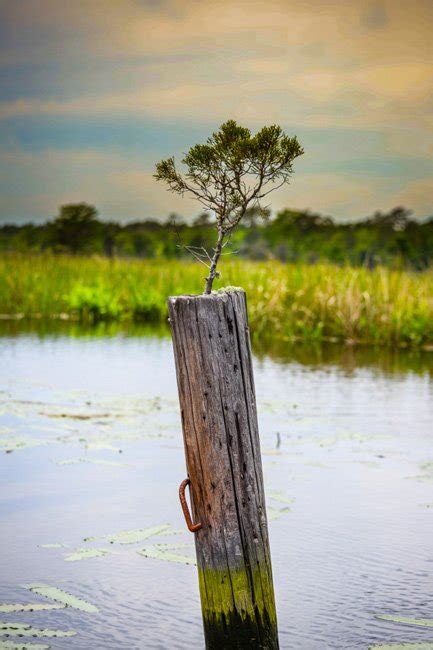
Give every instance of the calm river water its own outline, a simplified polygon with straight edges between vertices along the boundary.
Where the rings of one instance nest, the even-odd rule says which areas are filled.
[[[3,332],[0,340],[0,620],[9,624],[30,624],[33,628],[76,632],[71,637],[5,637],[0,626],[0,641],[39,644],[56,649],[187,649],[204,647],[197,582],[191,534],[186,531],[177,496],[178,484],[186,477],[170,338],[151,332],[105,336]],[[281,646],[285,649],[307,650],[367,648],[398,643],[433,643],[433,629],[377,618],[383,615],[433,620],[433,353],[388,352],[383,350],[280,345],[271,358],[262,353],[254,362]],[[25,587],[32,583],[54,587],[93,604],[99,611],[83,611],[74,607],[36,611],[6,611],[5,604],[54,603]]]

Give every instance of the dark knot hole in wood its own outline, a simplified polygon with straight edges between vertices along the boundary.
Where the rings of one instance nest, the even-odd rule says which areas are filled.
[[[188,505],[186,500],[185,491],[186,487],[192,483],[188,477],[181,482],[179,489],[179,497],[182,509],[189,532],[196,532],[202,528],[202,523],[193,524],[191,516]]]

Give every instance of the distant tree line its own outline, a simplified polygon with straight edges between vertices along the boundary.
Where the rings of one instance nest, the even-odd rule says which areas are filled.
[[[377,212],[365,220],[352,223],[336,223],[332,218],[306,211],[284,209],[271,219],[269,211],[251,208],[234,234],[226,251],[236,253],[238,257],[256,260],[277,259],[282,261],[314,263],[320,260],[327,260],[339,264],[348,263],[373,267],[379,264],[403,266],[421,270],[433,264],[433,217],[423,222],[411,218],[411,212],[403,207],[396,207],[388,213]],[[188,248],[193,247],[211,249],[214,244],[214,228],[211,215],[202,213],[189,225],[173,214],[164,222],[148,220],[124,224],[99,220],[96,208],[85,203],[61,205],[58,216],[45,224],[5,225],[0,228],[0,252],[49,252],[87,255],[98,254],[109,256],[152,258],[190,258]]]

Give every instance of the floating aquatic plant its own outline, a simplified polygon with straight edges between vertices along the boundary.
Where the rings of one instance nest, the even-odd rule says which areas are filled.
[[[36,447],[44,445],[49,444],[50,440],[29,438],[14,436],[0,438],[0,449],[8,453]]]
[[[433,643],[418,643],[388,643],[384,645],[372,645],[368,646],[368,650],[433,650]]]
[[[409,478],[414,480],[425,481],[429,481],[433,480],[433,461],[428,461],[430,462],[423,463],[420,467],[423,473],[419,475],[408,477]]]
[[[425,627],[433,627],[433,619],[420,619],[402,616],[394,615],[375,615],[377,619],[390,621],[404,624],[420,626]]]
[[[60,630],[42,629],[36,628],[26,623],[10,622],[12,623],[4,622],[0,622],[0,636],[9,636],[16,637],[14,636],[27,637],[69,637],[73,636],[77,633],[71,630],[67,631]]]
[[[267,517],[269,521],[271,521],[279,518],[290,511],[290,507],[277,508],[271,507],[273,506],[268,506],[267,509]]]
[[[82,611],[90,613],[96,613],[99,611],[97,607],[83,599],[75,596],[59,588],[43,584],[30,584],[25,587],[34,593],[35,593],[61,604],[62,606],[69,607]]]
[[[84,442],[85,448],[91,450],[96,451],[100,451],[104,450],[117,452],[118,453],[121,451],[120,448],[115,446],[110,443],[100,439],[89,441],[83,439],[80,441]]]
[[[0,650],[48,650],[51,646],[44,644],[23,643],[25,644],[9,641],[0,641]]]
[[[27,612],[32,612],[54,610],[61,609],[67,606],[65,605],[53,603],[28,603],[24,604],[16,603],[11,604],[0,604],[0,613]]]
[[[170,524],[166,524],[166,523],[146,528],[142,528],[123,531],[105,536],[101,537],[94,536],[90,537],[86,537],[83,541],[88,542],[100,541],[104,540],[112,544],[116,543],[123,544],[133,544],[150,538],[156,536],[163,536],[183,533],[184,532],[172,529]]]
[[[60,413],[40,412],[39,415],[52,418],[69,419],[85,421],[94,419],[96,418],[101,419],[111,417],[109,413]]]
[[[192,545],[188,543],[166,544],[159,543],[144,548],[136,552],[145,557],[183,564],[192,565],[196,564],[195,557],[182,555],[172,552],[180,548],[191,548]]]
[[[271,499],[282,503],[291,504],[293,503],[293,498],[289,497],[286,496],[283,492],[279,491],[270,491],[269,494],[269,498]]]
[[[83,457],[79,457],[79,458],[59,460],[51,461],[60,466],[66,466],[84,463],[109,466],[125,467],[129,466],[127,464],[114,461],[110,461],[106,460],[89,458]]]
[[[90,559],[102,557],[112,552],[108,549],[100,548],[86,548],[84,549],[77,549],[73,552],[63,558],[68,562],[72,562]]]
[[[171,524],[162,524],[162,525],[126,531],[122,531],[116,534],[107,536],[106,540],[111,543],[128,544],[133,544],[150,538],[154,536],[159,536],[168,533],[171,528]]]
[[[58,543],[48,543],[44,544],[40,544],[39,547],[40,548],[49,549],[53,549],[66,548],[67,546],[66,544]]]

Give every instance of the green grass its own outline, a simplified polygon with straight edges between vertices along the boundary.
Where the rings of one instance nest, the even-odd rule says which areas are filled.
[[[267,338],[319,340],[328,339],[411,346],[433,346],[433,270],[419,273],[381,268],[372,271],[363,268],[339,267],[328,264],[306,265],[286,265],[275,262],[223,261],[222,276],[215,288],[226,285],[243,286],[247,292],[251,327],[255,337]],[[6,255],[0,258],[0,314],[27,318],[59,317],[75,319],[83,322],[124,321],[164,322],[167,316],[166,303],[167,295],[202,292],[206,270],[200,264],[172,261],[109,260],[97,257],[87,258],[45,255],[33,256]]]

